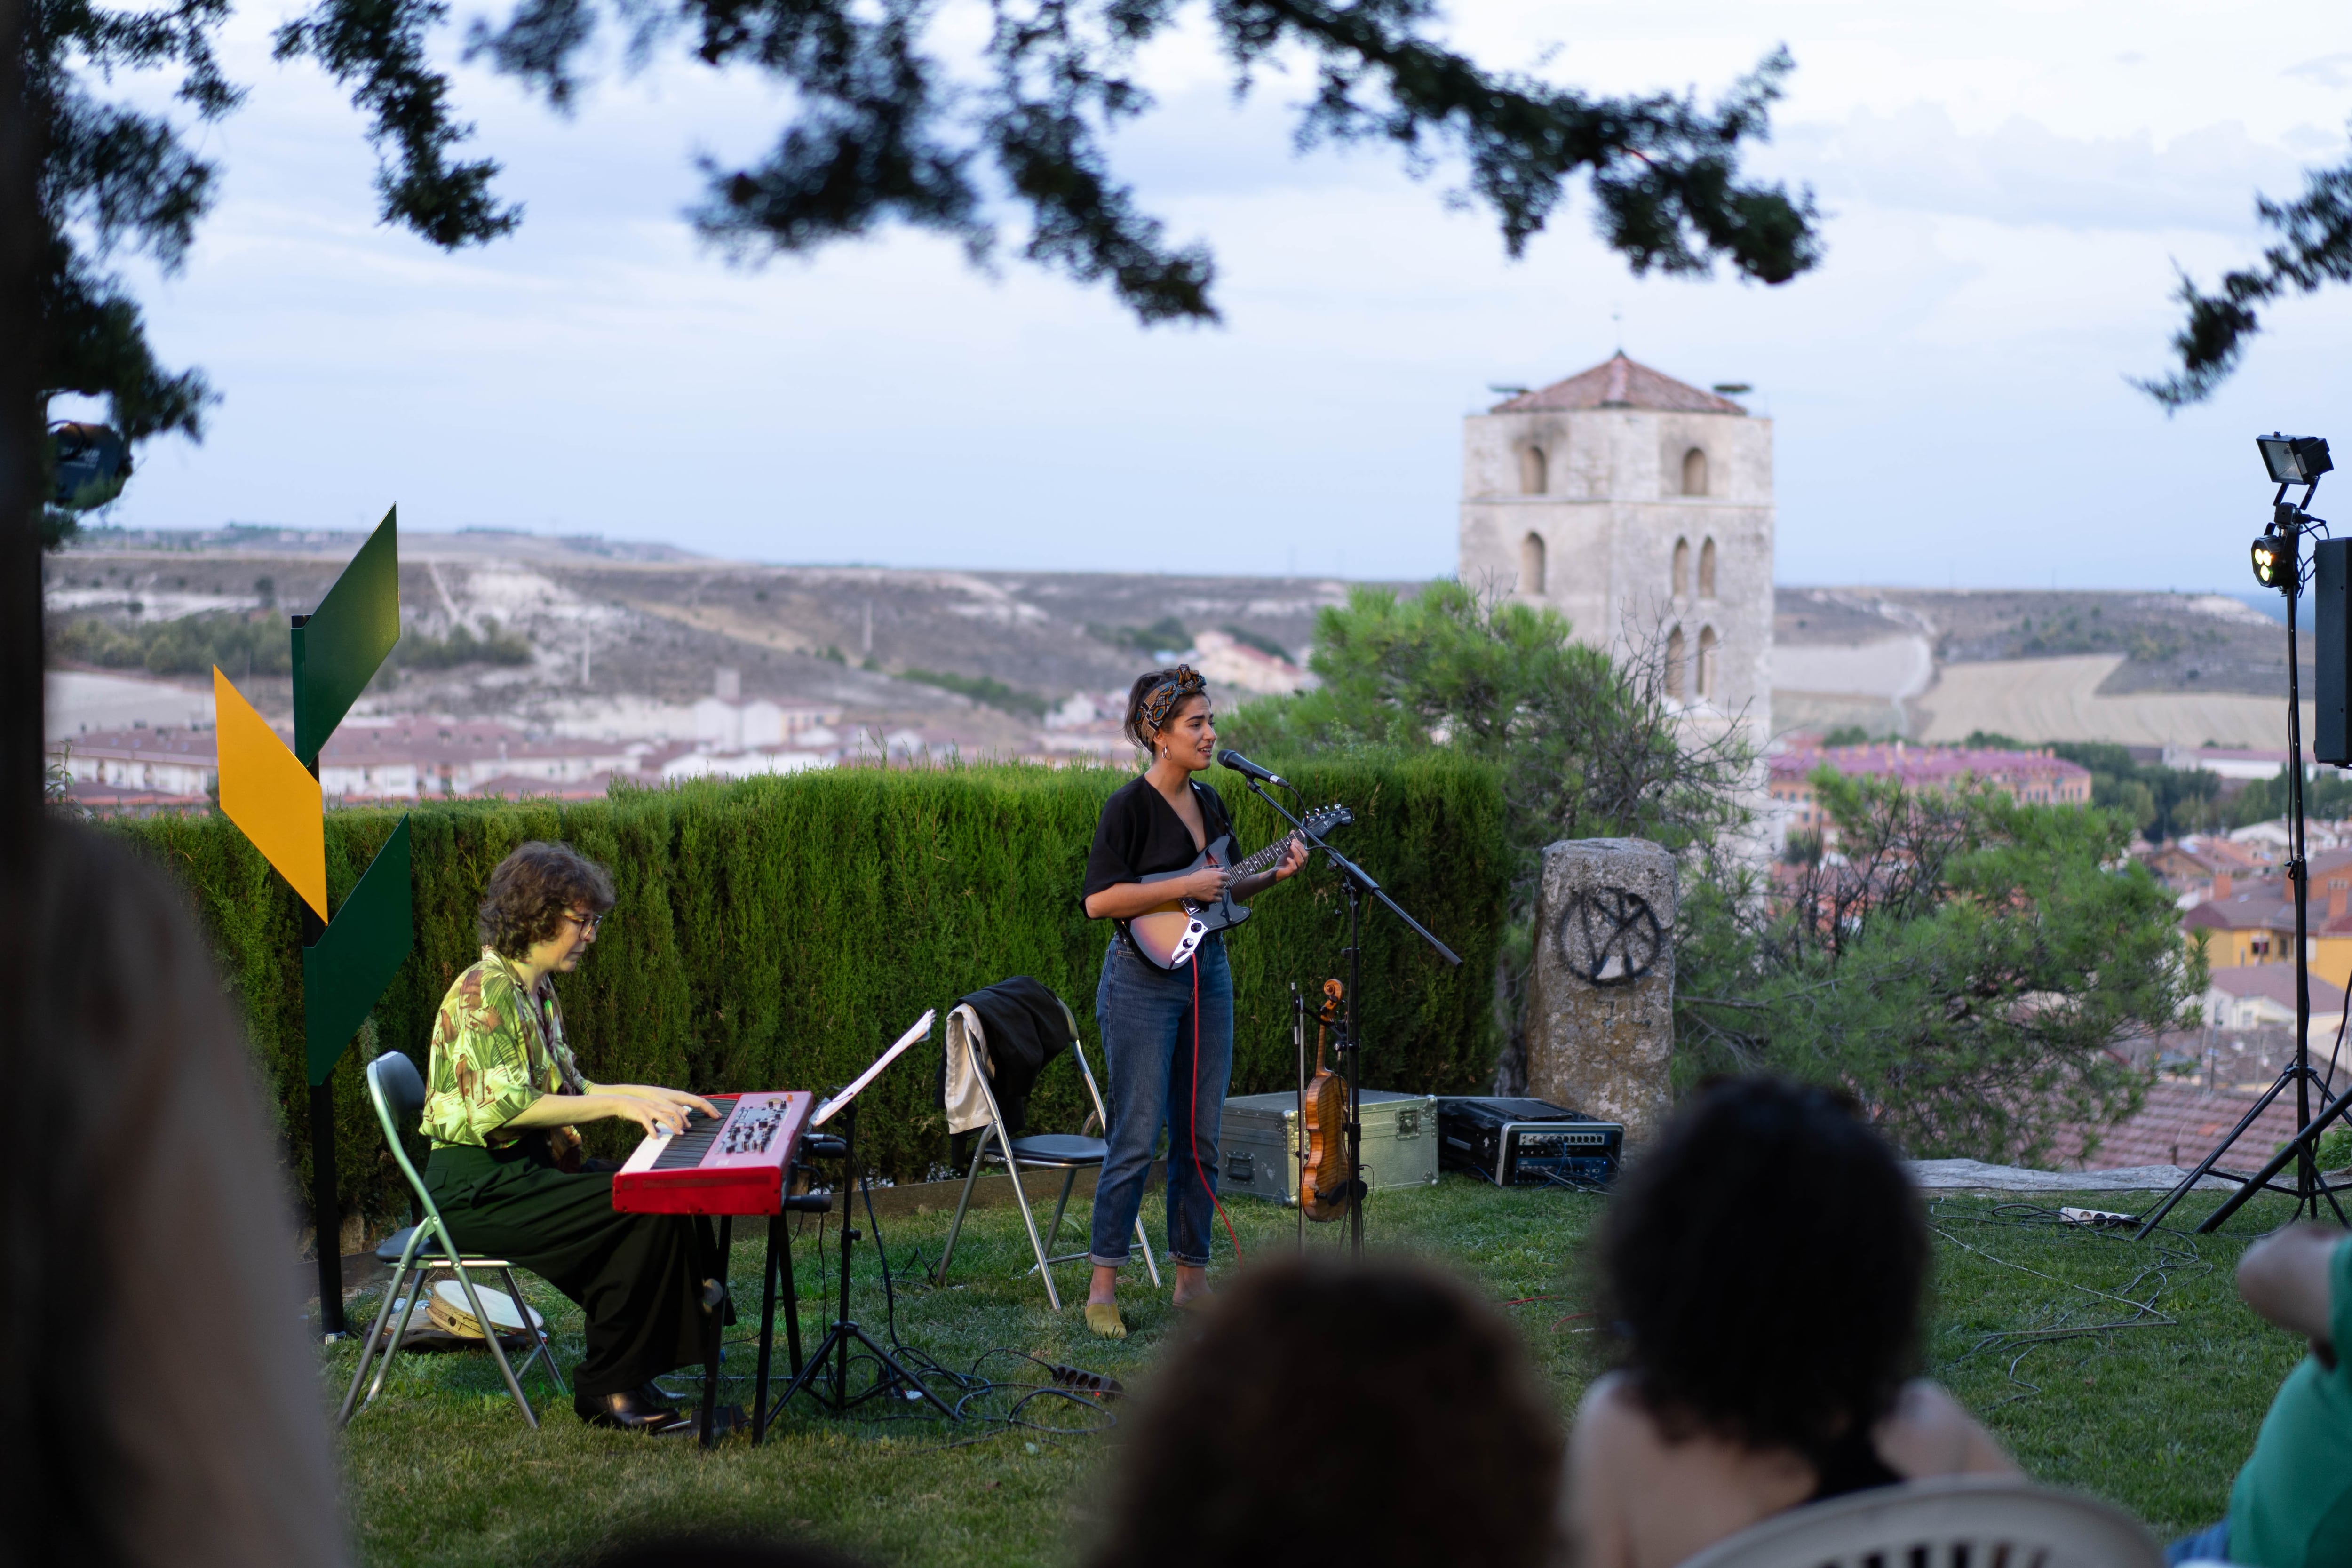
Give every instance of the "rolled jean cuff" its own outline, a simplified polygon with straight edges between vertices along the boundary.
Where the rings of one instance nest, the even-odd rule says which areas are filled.
[[[1125,1266],[1133,1260],[1131,1254],[1124,1255],[1116,1259],[1109,1259],[1089,1253],[1088,1260],[1095,1267],[1117,1268]]]

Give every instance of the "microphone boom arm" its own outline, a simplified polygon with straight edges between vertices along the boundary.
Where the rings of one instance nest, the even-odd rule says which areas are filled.
[[[1332,866],[1360,891],[1377,899],[1434,950],[1449,965],[1458,966],[1463,960],[1396,902],[1371,876],[1318,835],[1308,830],[1301,820],[1264,790],[1257,779],[1244,773],[1244,776],[1249,790],[1283,817],[1312,851],[1319,850]],[[1276,780],[1288,788],[1287,781]]]

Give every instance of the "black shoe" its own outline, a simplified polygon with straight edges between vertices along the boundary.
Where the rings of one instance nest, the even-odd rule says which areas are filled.
[[[575,1412],[590,1425],[651,1433],[659,1432],[680,1425],[683,1419],[676,1409],[646,1398],[647,1389],[601,1395],[576,1394],[574,1400]]]

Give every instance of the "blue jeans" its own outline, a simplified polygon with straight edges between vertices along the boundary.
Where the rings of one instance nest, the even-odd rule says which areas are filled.
[[[2166,1559],[2168,1565],[2203,1561],[2227,1562],[2229,1531],[2226,1517],[2222,1521],[2174,1542],[2167,1547]]]
[[[1092,1214],[1090,1253],[1093,1263],[1112,1268],[1126,1263],[1161,1125],[1169,1127],[1167,1228],[1169,1250],[1179,1263],[1204,1268],[1209,1259],[1221,1112],[1232,1069],[1232,977],[1220,934],[1212,934],[1183,970],[1160,972],[1115,935],[1105,960],[1096,998],[1108,1078],[1107,1156],[1099,1175]]]

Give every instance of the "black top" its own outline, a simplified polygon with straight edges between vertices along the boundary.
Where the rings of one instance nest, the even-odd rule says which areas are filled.
[[[1876,1449],[1870,1427],[1856,1422],[1847,1432],[1832,1441],[1824,1451],[1814,1457],[1819,1479],[1809,1502],[1883,1487],[1902,1484],[1906,1479],[1885,1463]]]
[[[1206,829],[1203,846],[1196,847],[1178,813],[1145,775],[1139,775],[1110,795],[1101,813],[1087,867],[1081,899],[1116,885],[1139,881],[1145,876],[1182,869],[1195,859],[1202,847],[1232,831],[1230,818],[1221,796],[1213,787],[1190,780]]]

